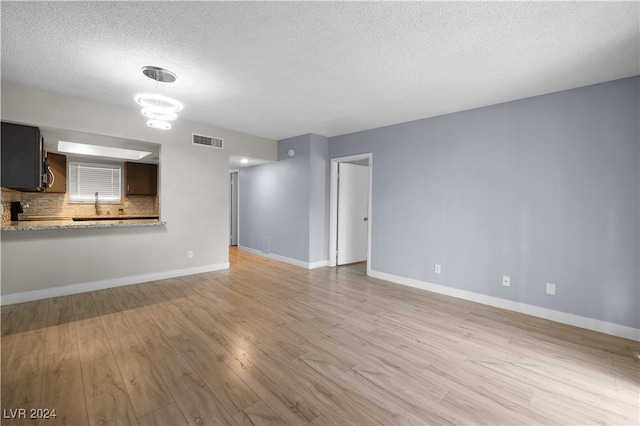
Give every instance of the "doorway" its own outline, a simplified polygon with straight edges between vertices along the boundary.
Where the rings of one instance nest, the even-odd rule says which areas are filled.
[[[366,270],[368,276],[370,268],[370,245],[371,231],[372,153],[331,159],[330,218],[330,247],[329,266],[337,266],[362,262],[366,262]]]
[[[234,171],[230,173],[230,242],[229,246],[238,246],[238,171]]]

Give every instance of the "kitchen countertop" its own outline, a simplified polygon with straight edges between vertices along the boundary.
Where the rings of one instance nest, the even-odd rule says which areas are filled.
[[[71,220],[81,221],[82,220],[98,220],[143,219],[159,219],[158,215],[149,214],[145,215],[104,215],[74,216],[34,215],[28,215],[23,213],[18,215],[19,221],[48,221]]]
[[[1,231],[18,231],[41,230],[64,229],[89,228],[107,228],[163,226],[167,224],[157,219],[135,219],[109,220],[75,221],[67,219],[61,220],[41,220],[15,221],[4,224],[0,227]]]

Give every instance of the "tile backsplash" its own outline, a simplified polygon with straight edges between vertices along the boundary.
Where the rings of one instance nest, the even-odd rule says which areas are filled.
[[[2,208],[2,225],[10,221],[10,206],[11,202],[18,201],[22,201],[22,194],[21,192],[5,188],[1,188],[1,192],[0,197]]]
[[[69,193],[21,192],[1,187],[2,219],[3,224],[10,222],[10,204],[14,201],[22,202],[24,212],[21,216],[47,216],[63,218],[68,218],[82,216],[94,216],[96,212],[94,203],[69,203]],[[159,216],[159,205],[158,196],[142,196],[122,195],[122,202],[114,204],[99,203],[100,216],[131,215]]]

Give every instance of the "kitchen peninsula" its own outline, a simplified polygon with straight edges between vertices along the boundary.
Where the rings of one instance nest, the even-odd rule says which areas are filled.
[[[42,230],[65,229],[102,228],[142,227],[157,226],[164,226],[167,222],[162,222],[157,218],[134,218],[128,217],[119,219],[108,218],[110,219],[81,220],[81,221],[70,219],[27,221],[15,221],[4,224],[0,227],[1,231],[27,231]]]
[[[1,231],[30,231],[60,229],[107,228],[152,226],[164,225],[159,221],[158,162],[159,153],[157,145],[141,142],[46,128],[35,127],[2,122],[2,187],[1,191],[2,215],[0,226]],[[100,144],[68,142],[70,140],[96,141]],[[150,158],[147,163],[139,162],[142,157]],[[22,151],[28,151],[29,157]]]
[[[2,222],[0,227],[1,231],[26,231],[60,229],[104,228],[125,227],[156,226],[165,225],[159,219],[159,203],[158,196],[140,196],[123,194],[120,203],[101,203],[97,204],[91,203],[70,203],[68,193],[22,192],[2,187],[1,195],[2,207]],[[10,213],[12,206],[18,205],[20,213],[12,218]]]

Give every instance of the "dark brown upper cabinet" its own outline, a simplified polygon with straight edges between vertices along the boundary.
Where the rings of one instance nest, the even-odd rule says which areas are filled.
[[[52,193],[66,193],[66,186],[67,164],[65,155],[50,152],[46,152],[46,159],[49,167],[48,176],[48,183],[45,192]]]
[[[125,191],[126,195],[157,195],[157,180],[158,166],[154,164],[149,164],[125,162]]]

